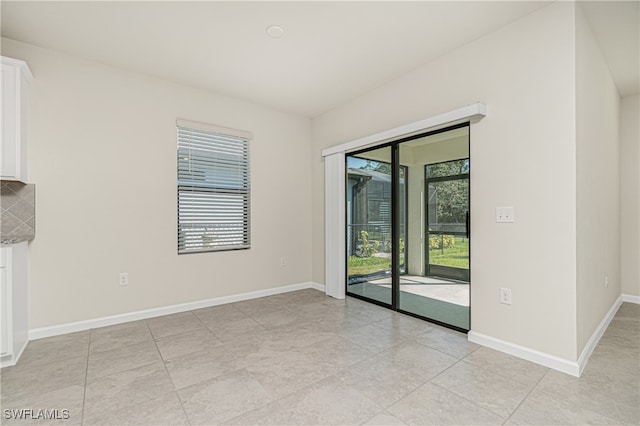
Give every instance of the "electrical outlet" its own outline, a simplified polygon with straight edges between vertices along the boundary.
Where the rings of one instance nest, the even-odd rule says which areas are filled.
[[[120,286],[125,286],[129,284],[128,273],[120,273],[119,276],[119,282]]]
[[[280,266],[282,267],[286,267],[287,265],[287,261],[286,257],[281,257],[280,262]]]
[[[606,274],[605,278],[605,282],[604,284],[605,288],[607,288],[609,284],[608,274],[607,276]]]
[[[514,209],[513,207],[495,207],[495,223],[511,223],[515,222]]]
[[[500,288],[500,303],[503,304],[511,305],[512,303],[511,289],[505,288]]]

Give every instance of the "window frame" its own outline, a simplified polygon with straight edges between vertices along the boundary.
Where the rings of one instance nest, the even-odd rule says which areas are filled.
[[[187,254],[251,249],[251,182],[250,143],[254,136],[249,132],[187,120],[177,119],[176,124],[176,143],[177,239],[177,251],[179,255]]]

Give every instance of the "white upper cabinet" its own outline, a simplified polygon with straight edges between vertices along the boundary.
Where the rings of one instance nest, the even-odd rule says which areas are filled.
[[[1,61],[1,132],[0,173],[2,180],[7,180],[27,182],[27,142],[26,138],[27,128],[26,118],[27,112],[27,87],[33,77],[26,62],[2,56]]]

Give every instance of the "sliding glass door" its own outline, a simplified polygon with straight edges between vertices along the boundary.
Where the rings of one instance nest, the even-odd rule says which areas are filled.
[[[347,235],[347,289],[351,293],[388,306],[392,304],[391,243],[392,213],[392,178],[391,147],[384,147],[359,154],[346,156],[347,177],[346,181]]]
[[[373,149],[356,152],[346,156],[347,282],[347,294],[461,330],[469,330],[469,169],[469,126],[465,125],[400,140]]]

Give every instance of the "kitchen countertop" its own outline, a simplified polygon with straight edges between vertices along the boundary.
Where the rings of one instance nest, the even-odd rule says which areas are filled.
[[[30,241],[34,238],[30,236],[17,236],[19,237],[15,237],[8,239],[4,239],[0,240],[0,245],[5,246],[9,246],[14,244],[18,244],[24,242]]]

